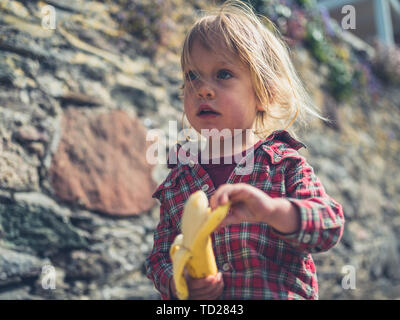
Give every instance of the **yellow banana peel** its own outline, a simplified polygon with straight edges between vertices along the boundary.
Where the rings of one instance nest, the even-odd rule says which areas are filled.
[[[173,279],[179,299],[184,300],[188,298],[188,289],[184,272],[186,267],[188,272],[191,277],[196,278],[206,277],[210,275],[216,275],[218,271],[212,246],[211,234],[224,218],[227,214],[230,206],[230,202],[224,205],[217,207],[213,212],[209,206],[208,198],[201,189],[192,194],[185,203],[181,224],[182,233],[177,236],[171,246],[170,251],[170,255],[173,266]]]

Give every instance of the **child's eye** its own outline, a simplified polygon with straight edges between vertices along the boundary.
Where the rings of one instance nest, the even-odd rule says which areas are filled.
[[[229,71],[225,70],[220,70],[218,73],[218,77],[219,77],[225,80],[231,78],[232,76],[232,75]]]
[[[195,80],[197,76],[196,75],[194,72],[190,71],[189,70],[186,74],[186,79],[191,81]]]

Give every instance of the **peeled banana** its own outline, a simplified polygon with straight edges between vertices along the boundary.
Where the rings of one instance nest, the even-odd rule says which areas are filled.
[[[196,278],[206,277],[210,275],[216,275],[218,271],[212,246],[210,235],[225,217],[228,212],[230,206],[230,202],[224,205],[217,207],[213,212],[209,206],[208,198],[201,189],[192,194],[188,199],[185,204],[181,222],[182,233],[177,236],[171,246],[170,251],[170,255],[173,266],[173,278],[179,299],[184,300],[188,298],[188,289],[184,273],[186,267],[188,272],[191,277]]]

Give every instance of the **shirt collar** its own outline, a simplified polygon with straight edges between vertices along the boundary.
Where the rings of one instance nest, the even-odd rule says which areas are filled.
[[[262,146],[272,145],[276,143],[283,143],[296,150],[297,150],[303,147],[307,148],[305,144],[296,139],[292,137],[288,131],[284,130],[277,130],[272,133],[265,139],[260,139],[254,146],[254,154]],[[188,170],[189,163],[184,163],[180,161],[179,162],[178,153],[182,146],[177,142],[170,150],[167,165],[169,169],[173,169],[177,170],[177,177],[183,171]],[[186,155],[189,159],[189,161],[197,161],[197,157],[188,157],[191,155],[187,151]],[[271,148],[262,147],[261,149],[271,155]],[[272,152],[280,154],[281,149],[277,148],[273,148]]]
[[[265,152],[270,158],[272,163],[275,164],[279,163],[288,153],[284,151],[288,149],[288,147],[297,150],[303,147],[307,148],[305,144],[295,139],[285,130],[277,130],[265,139],[259,140],[254,146],[254,155],[258,152]],[[190,172],[191,169],[189,164],[181,163],[178,159],[177,154],[182,146],[179,144],[175,144],[170,150],[167,164],[169,169],[172,169],[167,177],[154,193],[152,197],[154,198],[158,198],[162,190],[166,188],[174,187],[179,176],[185,172]],[[175,159],[175,163],[171,163],[170,159]],[[244,157],[241,162],[246,161]],[[175,151],[176,155],[173,154]]]

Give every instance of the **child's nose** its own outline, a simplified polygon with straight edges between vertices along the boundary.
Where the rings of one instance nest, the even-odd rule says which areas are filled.
[[[215,94],[214,90],[212,89],[210,85],[203,83],[198,90],[198,93],[199,97],[204,98],[214,98]]]

